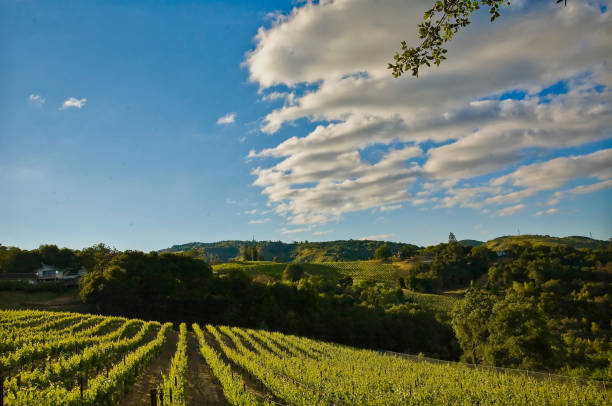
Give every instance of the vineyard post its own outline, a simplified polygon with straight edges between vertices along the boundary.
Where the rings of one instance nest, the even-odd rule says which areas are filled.
[[[173,399],[172,386],[171,388],[170,386],[169,391],[169,400],[172,405]]]
[[[164,402],[163,388],[160,388],[159,393],[160,406],[163,406]]]
[[[19,389],[21,382],[21,376],[19,375],[17,375],[17,386]]]
[[[83,399],[83,376],[81,373],[79,376],[80,395],[81,399]]]
[[[4,404],[4,376],[1,376],[0,374],[0,406],[3,406]]]
[[[151,389],[150,393],[151,405],[152,406],[157,406],[157,390],[155,389]]]

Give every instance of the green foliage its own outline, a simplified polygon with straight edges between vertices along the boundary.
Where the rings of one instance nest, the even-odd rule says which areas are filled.
[[[497,302],[492,308],[491,315],[486,325],[489,332],[489,336],[484,351],[484,362],[491,365],[534,370],[553,369],[557,366],[558,358],[555,353],[558,348],[558,344],[547,325],[547,318],[545,314],[538,306],[535,298],[523,295],[519,292],[513,291],[502,300]]]
[[[411,71],[412,75],[418,77],[420,68],[424,65],[430,67],[432,63],[438,66],[446,59],[447,50],[443,45],[452,40],[458,31],[470,24],[470,15],[482,7],[488,7],[491,23],[500,16],[500,6],[510,4],[511,0],[436,0],[432,8],[424,12],[424,21],[418,25],[418,36],[421,41],[420,45],[410,48],[405,41],[401,42],[402,53],[397,52],[394,57],[394,62],[388,64],[388,68],[392,70],[393,76],[397,78],[406,72]],[[556,0],[557,4],[565,0]]]
[[[582,249],[578,250],[564,245],[532,245],[526,242],[507,246],[508,254],[489,268],[484,292],[473,287],[453,313],[453,326],[465,357],[471,361],[482,362],[494,365],[544,370],[558,370],[566,374],[610,380],[612,370],[610,360],[612,329],[612,280],[609,261],[612,249],[609,245],[595,250]],[[478,251],[478,256],[488,258],[491,254]]]
[[[251,246],[246,246],[246,245],[241,247],[240,252],[240,256],[242,260],[247,261],[262,261],[264,260],[263,256],[258,249],[259,248],[255,245]]]
[[[439,364],[426,362],[422,359],[406,358],[376,351],[365,351],[324,342],[262,330],[254,330],[223,326],[216,327],[207,325],[207,330],[218,348],[231,363],[261,383],[269,393],[281,403],[291,405],[458,405],[605,405],[610,403],[610,394],[593,385],[581,387],[574,385],[538,380],[523,374],[507,375],[494,371],[469,369],[460,364],[448,363]],[[242,381],[239,376],[223,386],[240,388]],[[230,373],[216,375],[223,382],[228,380]],[[248,401],[229,401],[233,405],[249,405]],[[210,346],[202,340],[203,346]]]
[[[335,270],[328,264],[300,264],[305,273],[299,280],[295,274],[290,280],[279,282],[286,264],[266,262],[244,262],[216,265],[214,275],[191,280],[188,267],[209,266],[202,261],[181,255],[125,252],[82,280],[80,295],[99,312],[175,321],[185,320],[257,327],[264,326],[276,330],[313,336],[357,346],[426,353],[452,359],[460,356],[450,326],[438,321],[434,312],[407,298],[397,287],[397,276],[389,283],[377,283],[369,274],[363,275],[364,269],[375,273],[370,265],[391,269],[390,275],[396,275],[393,265],[376,262],[352,263],[335,263],[339,268]],[[263,270],[277,277],[260,284],[255,273]],[[346,272],[355,276],[356,284],[353,278],[339,271],[346,266]],[[176,260],[176,271],[168,274]],[[430,340],[419,340],[420,336],[429,336]],[[361,267],[349,269],[355,263]],[[289,269],[295,269],[295,264],[290,264]],[[165,257],[165,266],[159,263]],[[199,273],[207,274],[202,268]]]
[[[160,389],[163,393],[163,404],[175,406],[185,406],[186,402],[185,395],[187,366],[188,362],[187,357],[187,327],[185,323],[181,323],[179,327],[179,336],[176,351],[170,362],[168,376],[162,372],[162,384],[158,386],[158,394]]]
[[[283,271],[282,278],[285,281],[290,281],[294,282],[300,280],[304,274],[304,271],[302,267],[298,264],[288,264]]]
[[[2,329],[0,347],[4,350],[0,362],[0,371],[3,378],[3,402],[7,405],[37,405],[44,406],[67,405],[102,405],[119,404],[123,395],[136,378],[158,354],[172,325],[119,318],[106,318],[94,315],[32,311],[0,311],[0,322]]]
[[[418,250],[416,246],[408,245],[407,245],[402,248],[400,255],[400,258],[404,260],[411,258],[415,255],[417,254]]]
[[[129,315],[147,313],[158,313],[160,317],[164,317],[164,311],[173,298],[196,294],[198,287],[205,285],[212,275],[212,267],[202,260],[181,255],[169,254],[145,253],[134,251],[127,251],[102,264],[80,279],[80,295],[84,302],[93,304],[99,310]]]
[[[434,293],[443,290],[453,289],[466,286],[472,281],[477,279],[487,272],[489,267],[497,257],[494,252],[483,246],[469,247],[456,242],[427,247],[423,252],[427,256],[432,258],[431,264],[421,263],[415,263],[409,271],[409,275],[406,279],[406,286],[411,290],[428,293]]]
[[[495,302],[495,298],[477,288],[473,288],[469,289],[463,300],[457,302],[454,307],[452,313],[452,325],[460,345],[464,352],[464,357],[472,363],[481,363],[484,359],[484,347],[489,336],[489,331],[487,325],[489,319]]]
[[[325,262],[366,260],[372,259],[375,249],[386,243],[393,252],[400,252],[405,247],[411,247],[415,250],[419,248],[410,244],[375,241],[349,240],[338,240],[340,241],[316,242],[304,242],[284,243],[280,241],[257,241],[255,244],[260,255],[267,259],[276,258],[278,262],[294,262],[298,263],[311,262],[316,263]],[[208,255],[218,255],[221,262],[238,259],[243,260],[256,260],[250,253],[244,256],[246,247],[254,246],[252,241],[222,241],[214,243],[202,243],[198,242],[172,246],[162,252],[187,252],[192,249],[204,249]]]
[[[374,259],[382,260],[386,260],[392,256],[392,253],[390,247],[386,244],[384,244],[376,249],[374,255]]]
[[[39,252],[35,250],[30,251],[26,250],[22,250],[16,247],[11,247],[9,248],[3,247],[0,251],[0,271],[6,273],[25,273],[32,272],[40,267],[41,263],[41,258]]]

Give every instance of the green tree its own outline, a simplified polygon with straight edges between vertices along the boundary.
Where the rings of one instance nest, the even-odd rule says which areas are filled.
[[[405,245],[402,249],[400,255],[401,259],[407,259],[413,257],[417,252],[417,247],[412,245]]]
[[[470,24],[470,15],[482,7],[488,7],[491,23],[500,16],[500,6],[505,5],[510,5],[511,0],[436,0],[432,8],[424,12],[424,21],[418,25],[418,34],[421,44],[415,47],[409,47],[405,41],[401,42],[402,51],[395,54],[393,62],[388,64],[388,68],[392,70],[393,76],[397,78],[407,71],[411,71],[412,75],[418,77],[419,69],[423,64],[429,67],[432,63],[437,66],[446,59],[447,50],[443,45],[450,41],[460,29]],[[554,0],[558,3],[565,2],[568,0]]]
[[[374,259],[380,259],[385,260],[391,257],[392,253],[390,248],[387,244],[383,244],[375,250],[374,257]]]
[[[77,258],[81,266],[89,271],[93,271],[96,265],[102,265],[120,254],[119,251],[104,244],[104,243],[100,243],[83,249],[77,253]]]
[[[16,247],[11,247],[3,253],[3,260],[0,266],[2,272],[9,273],[25,273],[34,271],[41,266],[41,257],[37,250],[27,251],[29,250],[22,250]]]
[[[488,341],[484,349],[483,359],[485,363],[506,367],[536,370],[545,368],[557,366],[559,343],[555,338],[547,324],[547,317],[539,307],[535,298],[526,295],[520,284],[507,294],[505,298],[494,305],[486,327],[489,333]],[[533,289],[527,285],[527,290]]]
[[[480,363],[484,358],[485,348],[489,335],[488,324],[493,308],[495,302],[493,297],[476,287],[472,286],[467,292],[464,299],[457,302],[452,311],[452,326],[455,332],[457,338],[467,360],[473,363]]]
[[[290,281],[294,282],[300,280],[302,277],[304,273],[303,268],[298,264],[288,264],[283,271],[282,275],[282,279],[285,281]]]
[[[246,246],[241,246],[240,249],[241,254],[240,255],[241,259],[245,261],[251,261],[252,259],[252,251],[250,247]]]

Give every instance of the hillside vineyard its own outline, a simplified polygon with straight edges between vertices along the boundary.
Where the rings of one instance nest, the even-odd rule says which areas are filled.
[[[460,364],[440,365],[414,361],[369,350],[363,350],[270,331],[207,325],[202,328],[196,324],[192,325],[193,333],[188,333],[186,323],[179,326],[177,343],[160,385],[155,390],[157,404],[172,405],[187,405],[187,336],[194,333],[198,349],[196,362],[208,365],[229,404],[234,405],[282,404],[287,405],[425,405],[434,404],[457,405],[472,404],[489,405],[608,405],[612,400],[607,390],[591,385],[581,386],[545,381],[522,375],[509,375],[495,371],[474,370]],[[0,314],[0,362],[4,405],[117,405],[141,374],[156,358],[170,334],[176,335],[170,323],[164,324],[134,319],[56,312],[2,310]]]

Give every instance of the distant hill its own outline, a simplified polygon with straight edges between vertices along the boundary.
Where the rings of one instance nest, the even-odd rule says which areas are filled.
[[[580,236],[554,237],[546,235],[521,235],[519,236],[504,236],[496,238],[487,242],[486,246],[493,250],[500,250],[505,249],[512,244],[519,243],[526,243],[528,242],[535,246],[540,245],[552,246],[557,245],[563,245],[570,246],[574,248],[586,248],[595,249],[602,245],[606,245],[611,242]]]
[[[279,241],[251,241],[230,240],[210,243],[194,242],[172,246],[158,252],[184,252],[194,249],[209,257],[217,255],[222,263],[238,257],[242,246],[257,246],[264,259],[269,261],[276,257],[282,262],[330,262],[367,260],[372,259],[375,249],[384,244],[388,244],[394,254],[400,252],[404,246],[415,246],[411,244],[378,241],[356,240],[342,240],[322,242],[304,242],[286,243]],[[502,236],[486,242],[468,239],[460,240],[460,244],[469,247],[484,245],[493,250],[502,250],[514,243],[523,243],[528,242],[534,245],[565,245],[577,248],[589,248],[593,249],[610,242],[580,236],[558,237],[553,237],[545,235],[522,235],[520,236]]]
[[[266,261],[277,257],[282,262],[325,262],[348,261],[367,260],[373,258],[375,249],[384,244],[388,244],[393,253],[400,252],[404,246],[415,246],[411,244],[378,241],[360,240],[343,240],[323,242],[306,242],[286,243],[279,241],[246,241],[233,240],[211,243],[194,242],[179,245],[175,245],[159,252],[184,252],[194,249],[199,251],[210,257],[210,255],[217,255],[222,262],[238,257],[240,253],[240,247],[256,245]]]
[[[485,244],[485,242],[477,240],[466,239],[458,241],[460,244],[466,247],[475,247],[480,246]]]

